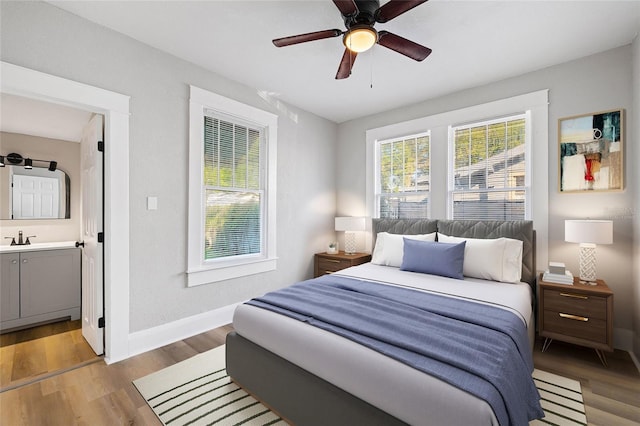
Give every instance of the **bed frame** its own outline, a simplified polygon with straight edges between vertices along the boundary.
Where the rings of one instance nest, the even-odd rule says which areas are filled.
[[[231,332],[227,335],[226,348],[227,372],[234,381],[290,423],[298,425],[356,424],[379,425],[401,425],[405,423],[351,394],[327,382],[235,333]],[[468,221],[413,219],[396,220],[390,219],[373,219],[373,229],[374,241],[378,232],[387,232],[397,234],[420,234],[438,232],[451,236],[486,239],[504,237],[523,240],[522,281],[531,284],[535,296],[536,280],[535,257],[535,232],[531,221]]]

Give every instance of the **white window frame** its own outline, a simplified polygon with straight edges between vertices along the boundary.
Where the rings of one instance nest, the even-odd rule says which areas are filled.
[[[447,206],[447,219],[453,219],[454,194],[459,193],[477,193],[482,191],[472,190],[456,190],[455,186],[454,163],[455,165],[454,138],[454,129],[461,127],[471,127],[487,125],[504,122],[504,121],[515,118],[519,116],[525,119],[525,145],[524,149],[525,161],[525,180],[523,189],[525,194],[525,201],[524,218],[521,220],[531,220],[532,216],[532,202],[531,179],[532,166],[531,155],[531,112],[528,110],[524,112],[515,112],[507,116],[489,118],[482,120],[476,120],[470,123],[451,125],[448,128],[448,158],[447,179],[448,183]],[[500,192],[518,190],[518,188],[501,188],[494,190]],[[483,192],[495,192],[493,190],[487,189]]]
[[[188,256],[187,283],[189,287],[232,279],[275,270],[277,265],[276,248],[276,233],[277,115],[262,110],[190,85],[189,166]],[[227,116],[236,117],[241,121],[253,123],[263,128],[266,141],[266,148],[263,153],[265,157],[263,164],[267,169],[265,175],[265,188],[263,242],[262,254],[258,256],[235,256],[231,258],[208,260],[204,258],[204,245],[205,204],[203,175],[204,171],[204,117],[207,110],[213,110]]]
[[[430,144],[431,162],[430,175],[432,191],[430,193],[430,216],[435,219],[447,218],[448,127],[453,123],[480,121],[485,117],[495,117],[512,115],[516,112],[531,111],[530,151],[529,156],[532,171],[529,175],[530,181],[536,183],[531,185],[531,219],[536,230],[537,248],[537,261],[540,266],[548,263],[548,253],[549,169],[549,132],[548,89],[537,91],[457,109],[449,105],[449,111],[366,130],[366,211],[369,216],[375,217],[374,177],[375,140],[387,139],[420,132],[428,128],[431,133]],[[367,232],[366,246],[372,249],[371,236]],[[388,114],[383,119],[388,122],[393,120],[393,114]],[[467,103],[473,103],[475,99],[469,99]],[[436,188],[444,188],[438,192]]]
[[[380,150],[382,144],[391,143],[397,141],[420,138],[421,137],[429,137],[429,191],[402,192],[397,194],[398,196],[426,193],[429,200],[427,207],[427,218],[429,218],[431,214],[431,202],[430,198],[431,194],[431,134],[428,130],[422,132],[399,137],[389,138],[375,141],[374,164],[374,207],[375,211],[373,217],[380,218],[380,200],[382,195],[380,191],[382,186],[380,180],[380,169],[381,165]]]

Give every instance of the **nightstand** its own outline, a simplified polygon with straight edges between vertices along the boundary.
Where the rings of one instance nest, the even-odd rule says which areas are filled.
[[[607,365],[606,358],[603,351],[613,351],[613,293],[603,280],[597,279],[597,285],[589,285],[581,284],[579,278],[575,277],[573,285],[558,284],[542,281],[542,274],[538,278],[539,294],[538,326],[540,336],[546,338],[542,349],[543,353],[554,339],[584,346],[594,348],[603,365]]]
[[[371,255],[364,253],[345,254],[342,250],[338,254],[319,253],[315,253],[314,264],[314,277],[317,277],[328,274],[353,266],[359,265],[371,261]]]

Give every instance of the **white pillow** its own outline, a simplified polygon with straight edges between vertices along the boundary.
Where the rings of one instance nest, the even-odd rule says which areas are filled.
[[[512,283],[519,282],[521,278],[522,259],[523,241],[508,238],[486,239],[481,239],[454,237],[438,233],[438,241],[448,243],[458,243],[466,240],[464,261],[463,268],[463,274],[466,276],[495,281]]]
[[[375,247],[372,256],[371,263],[380,265],[389,266],[400,267],[402,263],[404,252],[403,250],[404,244],[403,238],[425,241],[435,241],[436,233],[411,235],[392,234],[385,232],[381,232],[377,234]]]

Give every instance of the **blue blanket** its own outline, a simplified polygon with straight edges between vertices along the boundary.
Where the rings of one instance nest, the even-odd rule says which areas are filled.
[[[391,286],[336,276],[327,275],[313,280],[305,281],[247,302],[252,305],[277,312],[332,332],[368,347],[464,390],[486,401],[492,408],[500,425],[527,425],[529,421],[544,415],[539,402],[539,395],[531,377],[533,363],[525,326],[515,314],[499,308],[467,301]]]

